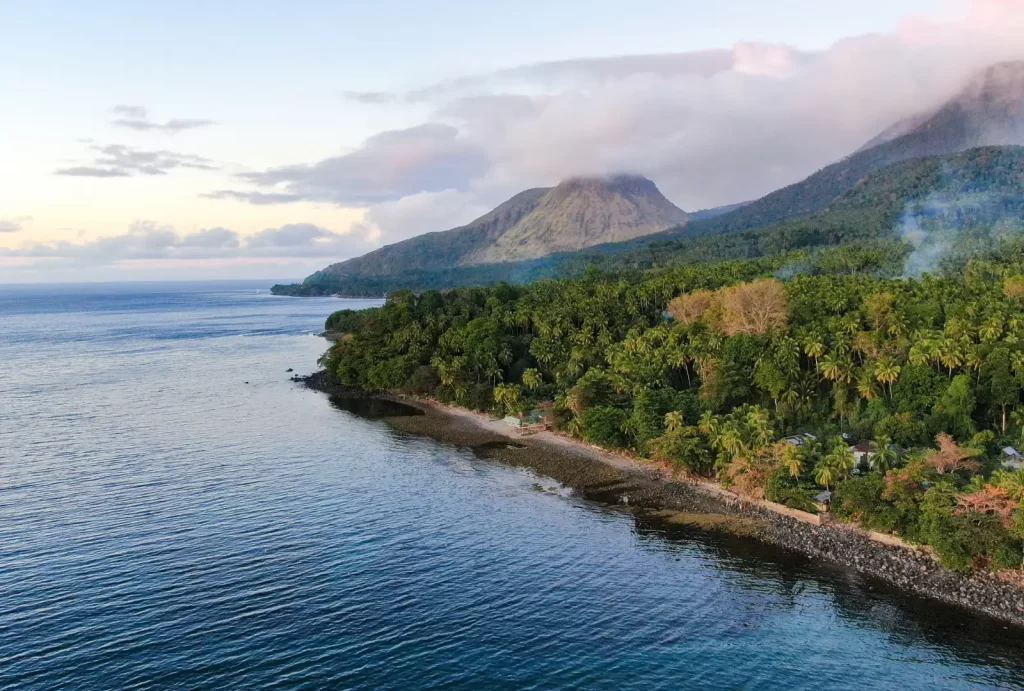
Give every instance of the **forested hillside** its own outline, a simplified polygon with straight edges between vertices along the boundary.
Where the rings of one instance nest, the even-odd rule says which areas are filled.
[[[1024,531],[1024,473],[1002,469],[1003,447],[1019,443],[1024,427],[1024,242],[1005,236],[979,257],[958,259],[946,274],[906,280],[897,278],[910,247],[896,243],[657,270],[615,276],[592,274],[584,278],[426,293],[395,292],[380,309],[332,314],[327,327],[350,334],[322,359],[329,372],[348,385],[422,395],[498,414],[527,410],[543,400],[554,400],[553,418],[560,429],[604,447],[628,449],[696,475],[715,476],[739,493],[807,508],[816,491],[834,490],[833,506],[841,516],[933,546],[947,566],[958,569],[1020,566]],[[856,476],[850,444],[864,443],[875,454]],[[793,434],[811,434],[798,446],[783,440]]]
[[[642,242],[607,244],[574,253],[558,254],[532,261],[462,267],[440,271],[414,270],[395,275],[341,277],[333,274],[315,274],[290,294],[344,294],[348,296],[380,296],[397,289],[425,290],[450,288],[459,285],[490,285],[498,282],[525,283],[542,278],[580,276],[590,264],[611,272],[775,255],[795,250],[868,243],[877,248],[908,239],[926,248],[914,259],[919,274],[966,240],[985,246],[995,234],[1019,231],[1024,223],[1024,147],[984,147],[956,154],[911,160],[880,169],[859,181],[820,212],[758,228],[711,235],[703,233],[702,222],[694,222],[683,236],[662,235]]]
[[[596,264],[606,269],[633,269],[687,263],[765,256],[793,250],[867,242],[907,239],[917,243],[943,242],[942,250],[951,249],[963,236],[986,237],[994,233],[1020,231],[1024,226],[1024,147],[983,147],[956,154],[910,160],[878,170],[865,178],[818,213],[741,232],[668,238],[638,246],[604,246],[561,259],[564,274],[578,273],[585,265]],[[701,230],[701,223],[693,223],[690,229],[692,235]],[[945,252],[934,252],[936,259]]]

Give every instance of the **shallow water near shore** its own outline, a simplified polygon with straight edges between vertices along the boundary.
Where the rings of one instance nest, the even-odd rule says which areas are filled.
[[[710,525],[697,516],[672,517],[595,502],[516,464],[513,457],[530,449],[477,449],[438,442],[388,424],[394,409],[334,402],[291,382],[287,369],[310,373],[326,342],[314,335],[340,300],[271,298],[262,284],[0,287],[0,689],[238,688],[1024,688],[1024,633],[893,589]]]

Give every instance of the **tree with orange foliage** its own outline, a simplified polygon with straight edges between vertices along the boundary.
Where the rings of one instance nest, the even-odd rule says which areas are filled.
[[[940,448],[924,458],[925,463],[941,475],[951,471],[964,470],[976,470],[981,466],[977,461],[969,460],[978,455],[977,451],[960,447],[948,433],[941,433],[935,438]]]
[[[1004,292],[1007,297],[1014,298],[1019,298],[1024,297],[1024,276],[1012,276],[1005,279],[1003,285]]]
[[[724,472],[733,490],[740,494],[756,500],[764,499],[766,485],[775,473],[787,463],[791,446],[784,440],[760,449],[746,449],[735,457],[726,467]]]
[[[1007,491],[988,483],[981,489],[971,493],[958,496],[958,506],[955,512],[958,516],[968,512],[995,515],[1006,528],[1012,528],[1014,524],[1013,513],[1018,506],[1018,502],[1011,498]]]
[[[688,326],[704,317],[716,304],[716,294],[708,290],[698,290],[679,296],[669,302],[667,310],[678,323]]]
[[[781,282],[775,279],[765,279],[724,288],[718,292],[722,310],[722,326],[725,333],[730,336],[738,334],[764,334],[779,329],[785,328],[788,322],[788,305],[784,287]]]

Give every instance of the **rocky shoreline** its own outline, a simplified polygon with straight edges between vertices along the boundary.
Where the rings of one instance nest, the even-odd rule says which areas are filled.
[[[1024,589],[985,573],[963,574],[942,568],[928,551],[881,544],[857,528],[840,523],[812,525],[692,483],[668,479],[661,470],[550,434],[517,438],[478,415],[426,402],[391,396],[376,396],[331,382],[322,371],[309,376],[292,378],[309,388],[339,398],[379,398],[414,406],[419,414],[385,418],[399,430],[474,449],[478,455],[513,465],[528,467],[571,488],[577,496],[662,519],[668,523],[692,525],[700,529],[721,530],[750,537],[877,579],[907,592],[952,605],[1024,628]]]

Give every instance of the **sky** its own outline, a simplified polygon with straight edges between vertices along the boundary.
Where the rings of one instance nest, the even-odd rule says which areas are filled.
[[[974,71],[1001,59],[1024,59],[1024,0],[863,0],[853,3],[789,0],[697,0],[532,0],[472,2],[191,1],[163,2],[0,0],[0,282],[239,278],[300,279],[318,268],[415,235],[462,225],[525,188],[552,185],[569,176],[633,173],[649,176],[674,203],[689,211],[752,199],[794,182],[850,152],[897,120],[926,111],[956,92]]]

